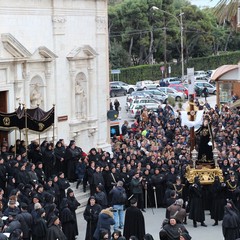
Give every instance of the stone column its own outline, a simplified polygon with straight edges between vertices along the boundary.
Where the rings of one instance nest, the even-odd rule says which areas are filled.
[[[70,76],[71,88],[71,119],[76,120],[75,107],[76,106],[75,99],[75,83],[76,77],[75,62],[73,61],[69,61],[70,66],[70,70],[69,72]]]

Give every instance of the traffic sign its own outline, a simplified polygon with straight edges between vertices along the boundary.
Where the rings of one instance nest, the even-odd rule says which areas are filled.
[[[161,66],[160,69],[162,72],[165,71],[165,66]]]
[[[121,70],[119,69],[114,69],[116,70],[111,70],[111,74],[120,74],[121,72]]]

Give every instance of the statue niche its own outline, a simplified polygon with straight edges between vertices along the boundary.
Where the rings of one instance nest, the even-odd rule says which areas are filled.
[[[85,88],[85,81],[82,80],[85,80],[85,75],[83,74],[79,74],[77,77],[75,84],[75,110],[76,118],[82,119],[86,119],[87,117],[87,98]]]
[[[39,77],[34,77],[31,82],[30,99],[30,107],[33,108],[39,107],[43,107],[43,100],[42,85],[39,80],[40,80]]]

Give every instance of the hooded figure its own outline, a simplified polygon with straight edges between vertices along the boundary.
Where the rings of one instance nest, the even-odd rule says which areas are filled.
[[[68,240],[75,240],[75,232],[71,229],[74,229],[75,225],[75,220],[73,215],[68,206],[68,200],[65,198],[64,198],[61,203],[60,206],[60,220],[62,225],[62,229],[64,233]]]
[[[170,217],[170,219],[168,223],[164,225],[163,224],[163,228],[160,232],[159,235],[161,240],[179,240],[181,232],[182,233],[188,233],[186,229],[183,224],[178,223],[175,218],[176,217]]]
[[[240,233],[239,229],[240,225],[240,217],[239,212],[232,201],[230,200],[225,207],[225,211],[223,219],[222,226],[223,235],[225,240],[230,240],[237,239],[240,237]]]
[[[206,227],[206,224],[204,223],[205,219],[203,204],[202,197],[202,187],[200,183],[199,177],[195,177],[194,180],[194,184],[190,185],[189,191],[190,205],[189,219],[192,219],[194,227],[197,227],[197,222],[201,222],[201,225],[205,227]]]
[[[50,221],[48,226],[47,235],[47,240],[67,240],[67,239],[60,227],[59,222],[60,224],[59,218],[57,216],[53,216]]]
[[[67,191],[67,199],[68,207],[70,210],[73,216],[75,221],[74,220],[74,225],[72,229],[72,231],[74,231],[75,236],[78,235],[78,228],[77,221],[76,212],[75,212],[77,208],[81,205],[77,200],[74,195],[74,193],[72,189],[70,187]]]
[[[225,201],[226,195],[226,185],[225,183],[221,183],[218,176],[215,176],[215,179],[213,184],[211,187],[212,206],[211,207],[211,218],[215,220],[215,223],[212,225],[214,226],[218,225],[218,221],[220,221],[223,219],[224,211],[224,207],[226,203],[226,199]]]
[[[45,214],[45,210],[42,208],[41,208],[37,210],[37,215],[34,223],[32,229],[32,240],[46,240],[47,230],[47,225],[45,219],[44,220]]]
[[[88,203],[83,214],[84,218],[87,222],[87,224],[85,240],[92,240],[93,238],[94,233],[96,229],[99,215],[102,209],[100,205],[98,204],[96,204],[96,198],[93,196],[91,196],[88,201]]]

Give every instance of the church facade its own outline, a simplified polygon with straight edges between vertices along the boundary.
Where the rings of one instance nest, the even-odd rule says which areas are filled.
[[[107,0],[6,0],[0,2],[0,20],[1,24],[0,33],[0,98],[1,104],[0,111],[7,112],[12,112],[22,103],[28,108],[34,108],[38,106],[47,112],[55,104],[55,124],[53,129],[41,135],[41,140],[46,138],[50,141],[54,131],[55,141],[61,137],[67,142],[72,139],[76,140],[77,144],[86,151],[93,147],[109,148],[109,132],[107,116],[109,92],[108,42],[107,11]],[[13,133],[1,132],[1,140],[8,138],[13,145],[15,139]],[[29,133],[29,141],[40,138],[36,133]],[[20,138],[25,139],[23,130]],[[18,131],[16,137],[20,137],[20,133]]]

